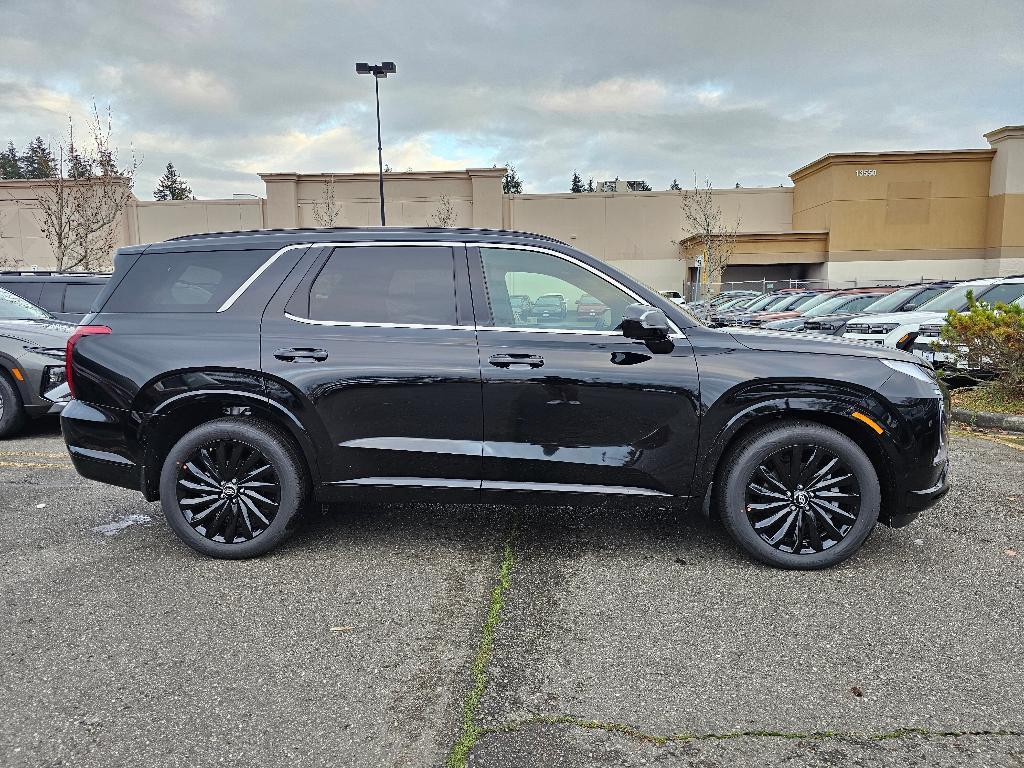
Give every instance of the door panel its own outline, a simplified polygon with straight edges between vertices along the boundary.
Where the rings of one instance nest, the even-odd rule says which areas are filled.
[[[328,497],[344,498],[364,494],[367,486],[386,489],[447,488],[475,500],[480,476],[482,422],[479,365],[475,330],[463,320],[466,310],[455,306],[456,256],[462,260],[459,278],[467,295],[464,248],[366,245],[334,249],[327,263],[309,287],[299,286],[286,311],[269,309],[262,328],[262,369],[293,392],[322,426],[329,442],[330,461],[322,467]],[[429,273],[443,260],[449,266],[442,282]],[[293,308],[305,305],[311,318],[292,314]]]
[[[551,267],[534,255],[522,253],[495,253],[496,247],[470,253],[474,281],[483,281],[486,290],[473,290],[476,302],[486,302],[479,334],[484,406],[483,489],[595,492],[629,495],[688,494],[698,441],[697,373],[693,351],[684,337],[660,346],[627,339],[608,325],[617,325],[623,308],[637,299],[616,285],[601,286],[591,271],[551,254]],[[567,318],[523,317],[501,305],[509,294],[526,296],[530,290],[564,295],[568,307]],[[602,317],[595,317],[594,305],[608,308]]]

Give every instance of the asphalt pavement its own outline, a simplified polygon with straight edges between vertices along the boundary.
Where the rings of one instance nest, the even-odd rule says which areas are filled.
[[[177,544],[156,505],[133,493],[86,481],[75,475],[52,422],[0,444],[0,747],[2,766],[549,766],[692,766],[831,765],[1024,766],[1024,449],[974,437],[953,438],[953,489],[941,505],[912,526],[895,531],[879,526],[857,557],[840,567],[816,574],[776,571],[747,560],[717,524],[665,510],[348,505],[312,516],[283,547],[262,559],[242,562],[206,560]]]

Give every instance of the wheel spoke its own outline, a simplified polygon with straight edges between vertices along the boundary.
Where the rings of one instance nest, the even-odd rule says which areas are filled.
[[[837,540],[841,539],[843,535],[842,533],[834,523],[829,515],[819,508],[814,507],[814,510],[817,514],[817,518],[821,520],[830,535],[834,537]]]
[[[816,498],[811,500],[811,504],[822,508],[831,513],[840,515],[852,520],[856,520],[856,515],[853,514],[844,510],[839,507],[821,499]]]
[[[193,526],[197,523],[201,522],[212,512],[222,506],[227,502],[223,499],[217,499],[219,500],[206,509],[192,515],[190,522]]]
[[[820,465],[823,457],[823,451],[814,445],[810,456],[803,466],[797,479],[798,484],[805,484],[806,478],[812,476]]]
[[[821,552],[823,548],[821,537],[818,527],[815,514],[812,510],[806,517],[807,532],[808,534],[807,538],[812,549],[816,552]]]
[[[202,462],[204,467],[212,476],[218,484],[224,480],[217,468],[216,463],[210,455],[208,449],[204,448],[200,452],[200,459]]]
[[[785,486],[782,481],[777,478],[769,469],[765,464],[761,464],[758,468],[766,479],[777,487],[781,491],[784,493],[788,493],[790,489]]]
[[[788,500],[788,495],[769,490],[752,482],[747,486],[750,490],[762,496],[772,498]]]
[[[194,490],[220,493],[220,488],[217,486],[211,485],[207,483],[195,483],[182,479],[178,481],[181,486]]]
[[[221,497],[219,493],[213,493],[205,496],[179,500],[179,504],[183,506],[192,506],[206,503]]]
[[[227,543],[232,543],[234,542],[238,519],[238,513],[237,504],[232,503],[227,510],[226,521],[226,525],[224,529],[224,538]]]
[[[819,489],[838,485],[839,483],[852,477],[852,474],[847,474],[837,477],[829,476],[819,481],[814,485],[808,488],[809,491],[816,491]]]
[[[791,504],[777,513],[754,524],[754,528],[757,529],[768,527],[776,522],[792,510],[794,509]]]
[[[789,471],[790,487],[794,489],[799,482],[802,460],[803,448],[800,444],[792,446],[790,454],[790,467]]]
[[[217,480],[212,477],[198,468],[194,463],[190,462],[185,464],[185,467],[196,477],[209,484],[211,488],[215,488],[219,490],[220,484]]]
[[[253,513],[265,525],[269,525],[270,523],[268,519],[256,506],[252,501],[243,496],[239,497],[241,503],[248,507],[249,511]]]
[[[769,510],[784,505],[789,505],[790,501],[787,499],[781,501],[762,503],[752,503],[747,505],[748,510]]]
[[[239,480],[239,484],[246,485],[250,483],[252,478],[255,478],[265,471],[271,469],[271,465],[267,464],[252,471],[243,478]]]
[[[272,500],[253,490],[246,488],[242,492],[245,496],[263,502],[270,505],[277,506],[277,503]]]
[[[838,462],[838,458],[834,458],[816,472],[806,484],[809,490],[813,490],[817,482],[829,472]]]
[[[796,515],[798,514],[798,510],[794,509],[776,534],[769,539],[769,544],[775,545],[787,535]]]

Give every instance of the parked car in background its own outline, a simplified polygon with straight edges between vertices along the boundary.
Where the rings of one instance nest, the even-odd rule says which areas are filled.
[[[0,439],[13,435],[30,419],[59,412],[70,398],[65,371],[65,346],[77,326],[56,319],[46,311],[10,292],[0,288]]]
[[[597,320],[603,318],[609,309],[603,302],[593,296],[583,295],[576,302],[576,315],[578,319],[588,319]]]
[[[742,306],[736,305],[727,309],[716,309],[711,312],[709,322],[712,326],[719,327],[730,324],[733,317],[745,313],[751,314],[763,310],[771,309],[782,305],[792,300],[795,294],[802,294],[799,289],[774,292],[755,297],[753,301]]]
[[[1024,277],[1008,278],[987,278],[960,283],[921,305],[916,311],[878,315],[872,315],[847,323],[843,338],[868,342],[904,350],[911,351],[922,325],[943,322],[948,311],[964,311],[968,306],[967,295],[969,291],[978,299],[994,304],[999,302],[1010,303],[1024,296]]]
[[[567,304],[565,300],[564,295],[552,293],[538,296],[530,312],[531,316],[541,320],[565,319],[567,316]]]
[[[858,310],[847,307],[831,314],[809,316],[802,319],[802,327],[794,328],[803,332],[815,333],[827,335],[842,335],[848,323],[865,316],[912,311],[925,302],[954,286],[959,281],[939,281],[931,284],[906,286],[889,294]]]
[[[705,327],[669,300],[606,264],[552,238],[518,232],[353,228],[198,235],[119,251],[114,277],[68,345],[69,381],[75,398],[61,414],[62,432],[79,473],[159,499],[170,528],[185,544],[212,557],[241,558],[262,554],[281,542],[310,502],[428,500],[477,502],[683,504],[699,509],[710,491],[726,528],[747,553],[780,568],[822,568],[842,561],[857,551],[879,520],[899,528],[947,492],[947,406],[931,367],[910,354],[814,336]],[[616,327],[598,331],[572,313],[539,326],[514,319],[508,289],[526,277],[556,294],[566,284],[608,306]],[[202,269],[205,299],[186,289]]]
[[[748,299],[763,295],[762,291],[742,290],[727,290],[705,299],[699,301],[686,304],[691,310],[701,307],[711,307],[716,308],[726,303],[740,299]],[[678,301],[677,303],[686,303]]]
[[[879,289],[873,293],[861,289],[857,291],[841,291],[834,294],[827,294],[819,301],[814,303],[807,308],[793,312],[774,313],[761,317],[761,327],[772,330],[802,330],[806,323],[819,317],[835,315],[833,313],[845,313],[852,314],[865,308],[894,289]]]
[[[830,293],[817,290],[809,290],[799,293],[788,294],[782,301],[774,302],[762,310],[755,312],[744,311],[733,313],[729,320],[729,325],[740,326],[759,326],[765,317],[773,317],[780,312],[809,308],[826,299]]]
[[[941,332],[946,323],[945,317],[942,321],[925,323],[921,325],[917,336],[912,347],[913,352],[932,364],[936,368],[948,368],[956,363],[956,357],[954,353],[941,339]],[[1013,304],[1024,306],[1024,296],[1011,301],[1000,300],[992,296],[991,306],[998,303]],[[982,369],[980,365],[976,368],[972,368],[973,371]],[[979,300],[989,304],[984,297]]]
[[[528,317],[533,307],[533,303],[528,295],[522,294],[516,294],[510,296],[512,310],[517,313],[523,318]]]
[[[90,311],[92,305],[109,278],[109,273],[66,273],[42,271],[2,271],[0,275],[0,287],[9,291],[44,309],[56,318],[77,323]]]

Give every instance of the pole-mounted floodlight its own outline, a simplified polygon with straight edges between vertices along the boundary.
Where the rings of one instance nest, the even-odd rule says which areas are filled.
[[[380,64],[371,65],[365,62],[356,63],[355,67],[357,74],[373,75],[375,84],[378,149],[379,174],[380,216],[381,226],[385,226],[384,186],[381,136],[379,90],[379,80],[397,72],[397,68],[394,62],[385,61]]]

